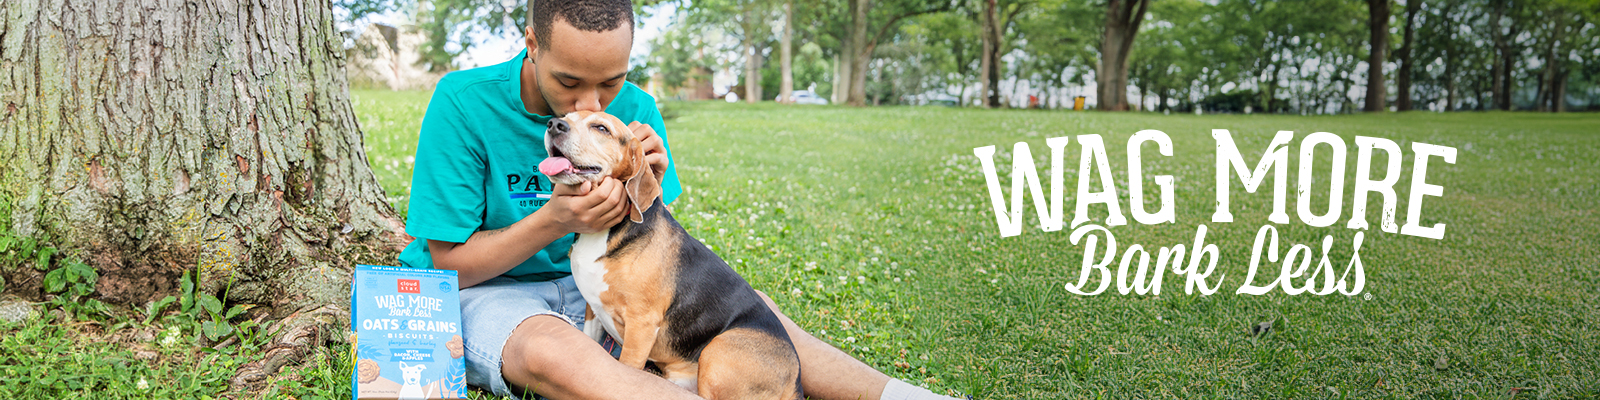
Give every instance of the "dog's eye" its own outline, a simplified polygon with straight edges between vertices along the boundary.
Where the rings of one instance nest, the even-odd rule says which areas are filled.
[[[609,129],[604,125],[600,124],[597,124],[590,126],[594,129],[602,133],[610,135]]]

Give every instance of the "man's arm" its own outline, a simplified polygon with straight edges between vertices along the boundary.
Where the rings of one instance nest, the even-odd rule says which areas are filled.
[[[500,229],[474,232],[465,243],[428,240],[429,250],[436,268],[457,271],[461,288],[469,287],[503,274],[534,255],[554,241],[570,233],[594,233],[610,228],[626,216],[626,208],[622,206],[624,195],[623,185],[617,180],[607,177],[591,191],[591,183],[586,182],[579,186],[555,185],[551,200],[538,210],[512,225]]]

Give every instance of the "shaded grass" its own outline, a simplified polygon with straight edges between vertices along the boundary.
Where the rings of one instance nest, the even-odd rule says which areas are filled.
[[[676,217],[809,331],[899,378],[942,391],[988,398],[1189,397],[1597,397],[1596,323],[1600,321],[1596,178],[1600,170],[1599,115],[1507,113],[1447,114],[1414,113],[1348,116],[1192,116],[916,108],[795,107],[672,103],[682,117],[666,123],[686,193],[673,207]],[[1234,295],[1245,277],[1251,243],[1272,205],[1272,195],[1232,189],[1234,223],[1212,223],[1215,171],[1212,128],[1229,129],[1251,166],[1275,131],[1294,130],[1290,166],[1298,167],[1298,139],[1311,132],[1330,131],[1346,138],[1349,169],[1355,169],[1354,135],[1394,139],[1406,153],[1398,190],[1399,225],[1406,223],[1414,141],[1457,148],[1456,164],[1432,160],[1427,182],[1445,187],[1444,196],[1426,198],[1421,225],[1448,224],[1443,241],[1369,230],[1361,251],[1370,296]],[[1028,140],[1043,175],[1048,172],[1047,136],[1098,134],[1105,140],[1126,214],[1125,139],[1141,129],[1161,129],[1175,144],[1172,158],[1145,148],[1145,190],[1153,192],[1153,175],[1175,175],[1177,223],[1112,227],[1120,247],[1138,243],[1149,249],[1193,242],[1196,225],[1208,226],[1207,242],[1219,245],[1221,292],[1211,295],[1184,294],[1182,276],[1169,275],[1160,296],[1070,295],[1062,285],[1077,280],[1082,248],[1071,244],[1069,231],[1040,232],[1029,204],[1022,236],[999,239],[973,147],[997,145],[1003,187],[1009,191],[1010,144]],[[374,167],[392,197],[404,192],[415,130],[373,128],[420,120],[422,94],[356,93]],[[1293,223],[1277,226],[1284,246],[1334,239],[1331,261],[1342,271],[1355,231],[1347,229],[1353,171],[1346,173],[1342,218],[1330,228],[1310,228],[1298,220],[1293,190],[1286,206]],[[1327,148],[1320,149],[1313,210],[1327,209]],[[1249,326],[1272,320],[1273,330],[1252,336]],[[1278,266],[1269,263],[1255,283],[1271,280]],[[1376,226],[1378,197],[1372,196],[1367,217]],[[1075,192],[1076,168],[1067,169],[1068,196]],[[1068,166],[1077,165],[1077,139],[1066,153]],[[1105,207],[1093,206],[1093,221],[1103,223]]]
[[[45,312],[18,323],[0,322],[0,397],[12,399],[60,398],[109,399],[138,398],[206,398],[226,391],[237,367],[253,359],[256,346],[238,345],[214,349],[194,345],[196,333],[168,333],[156,326],[122,326],[109,335],[103,331],[109,321],[97,321],[91,317],[74,317]]]

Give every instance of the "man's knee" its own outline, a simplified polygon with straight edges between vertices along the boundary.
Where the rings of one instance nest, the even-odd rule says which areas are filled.
[[[530,383],[538,377],[547,375],[544,368],[561,365],[560,349],[568,349],[572,334],[583,335],[567,321],[551,315],[538,315],[525,320],[515,329],[502,350],[502,373],[508,382],[521,385]]]

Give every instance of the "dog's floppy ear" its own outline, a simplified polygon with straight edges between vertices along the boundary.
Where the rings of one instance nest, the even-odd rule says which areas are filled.
[[[637,172],[625,182],[625,188],[633,209],[629,211],[629,217],[632,222],[637,223],[643,222],[644,213],[650,208],[661,193],[660,183],[654,174],[652,169],[646,162],[641,150],[637,156]]]

